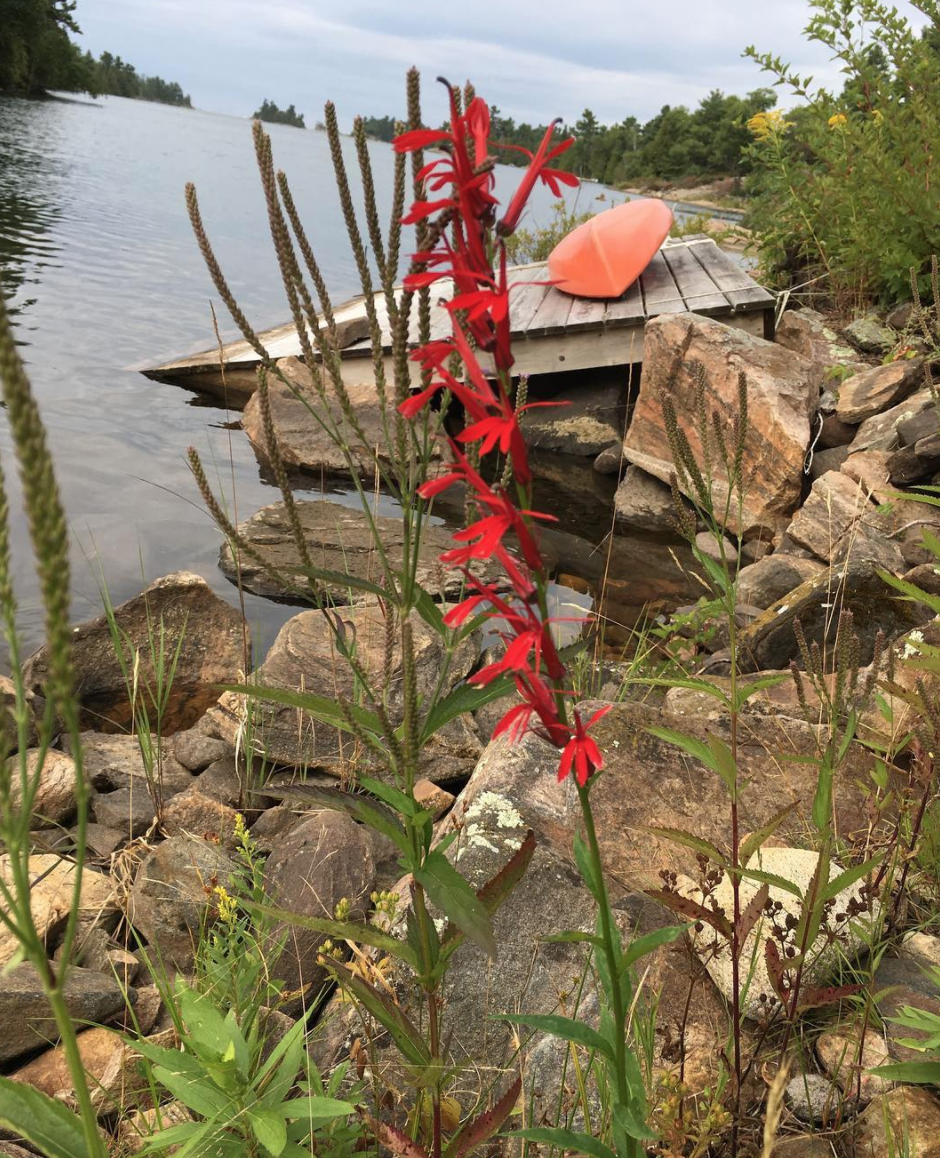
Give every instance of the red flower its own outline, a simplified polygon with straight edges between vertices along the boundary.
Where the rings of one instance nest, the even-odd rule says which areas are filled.
[[[527,153],[531,160],[525,174],[504,215],[497,225],[499,235],[506,236],[514,232],[522,212],[537,181],[541,180],[549,186],[556,197],[560,195],[560,183],[571,186],[577,186],[579,180],[575,175],[547,168],[547,163],[567,150],[574,142],[574,138],[569,138],[559,144],[553,149],[549,149],[555,128],[560,123],[560,119],[556,119],[548,127],[539,148],[535,154],[516,146],[517,150]]]
[[[583,788],[593,772],[603,767],[603,757],[595,741],[587,734],[590,727],[610,710],[611,705],[607,705],[593,714],[586,724],[582,723],[580,713],[574,711],[575,727],[561,755],[558,771],[558,780],[562,781],[570,774],[573,765],[577,782]]]

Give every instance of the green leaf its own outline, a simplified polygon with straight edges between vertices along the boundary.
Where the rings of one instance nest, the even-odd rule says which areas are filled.
[[[770,687],[774,687],[793,678],[786,672],[773,675],[768,675],[742,684],[738,687],[735,699],[735,708],[739,711],[748,700],[757,693]]]
[[[278,799],[301,800],[318,804],[325,808],[344,811],[354,819],[391,839],[401,850],[407,852],[410,847],[403,825],[393,811],[378,802],[369,799],[360,793],[306,784],[272,788],[265,787],[265,793]]]
[[[29,1085],[0,1076],[0,1124],[36,1147],[48,1158],[87,1158],[88,1152],[80,1119],[64,1105]]]
[[[643,936],[632,940],[623,955],[620,965],[621,974],[632,966],[635,962],[662,945],[673,942],[690,929],[691,925],[681,925],[677,926],[666,926]]]
[[[573,848],[575,863],[583,879],[595,901],[601,903],[603,892],[588,846],[579,833],[575,832],[573,839]]]
[[[881,857],[879,856],[845,870],[832,879],[823,889],[821,899],[825,901],[834,897],[841,891],[850,887],[863,877],[867,875],[880,863]]]
[[[345,967],[338,964],[331,968],[338,983],[346,993],[366,1009],[388,1032],[406,1061],[417,1067],[427,1068],[431,1061],[429,1049],[422,1035],[399,1006],[367,982]]]
[[[802,891],[798,885],[777,874],[758,869],[740,867],[736,869],[731,868],[727,871],[740,876],[744,879],[753,880],[774,886],[798,898],[802,898]]]
[[[274,703],[298,709],[318,720],[354,735],[354,730],[338,706],[336,699],[320,696],[310,693],[249,684],[245,685],[219,685],[220,690],[244,695],[250,699]],[[344,701],[344,705],[352,722],[381,739],[383,735],[383,727],[377,715],[358,705]]]
[[[495,1014],[494,1019],[534,1029],[599,1052],[612,1060],[616,1057],[613,1046],[595,1029],[583,1022],[555,1014],[534,1015],[518,1014]]]
[[[924,1062],[913,1062],[889,1064],[871,1069],[866,1072],[886,1079],[919,1084],[940,1084],[940,1062],[922,1061]]]
[[[715,773],[720,774],[715,761],[715,756],[709,745],[695,737],[674,729],[655,726],[647,728],[647,732],[681,749]]]
[[[539,1127],[506,1133],[505,1137],[514,1137],[555,1147],[568,1152],[587,1155],[591,1158],[616,1158],[614,1152],[600,1140],[590,1135],[555,1127]]]
[[[714,759],[714,768],[725,784],[733,801],[737,796],[738,769],[731,748],[720,737],[713,733],[708,733],[708,745]]]
[[[473,941],[493,959],[496,955],[496,943],[489,915],[486,908],[468,882],[438,850],[432,850],[421,867],[414,872],[414,877],[423,887],[433,903]]]
[[[172,1095],[189,1109],[207,1119],[212,1119],[230,1112],[232,1101],[230,1097],[212,1083],[199,1062],[194,1072],[190,1067],[178,1064],[172,1068],[160,1065],[154,1067],[154,1076]]]
[[[282,1102],[277,1109],[287,1119],[312,1120],[318,1123],[347,1117],[356,1112],[356,1107],[347,1101],[320,1095],[305,1095]]]
[[[797,806],[797,802],[793,802],[776,813],[767,823],[747,837],[741,844],[739,850],[739,861],[741,865],[747,866],[754,855],[785,820],[793,813]]]
[[[693,849],[720,866],[724,864],[727,858],[716,846],[704,839],[679,829],[654,826],[648,826],[647,831],[672,842]]]
[[[297,913],[243,900],[245,908],[273,921],[286,923],[320,933],[331,938],[351,941],[370,946],[404,961],[416,971],[420,968],[416,955],[406,943],[370,924],[303,916]]]
[[[936,614],[940,614],[940,596],[931,594],[909,581],[896,577],[888,572],[879,570],[877,574],[884,582],[899,592],[908,600],[921,603],[930,608]]]
[[[425,743],[437,732],[453,719],[465,713],[474,711],[513,692],[515,688],[514,681],[506,676],[500,676],[484,687],[476,687],[467,682],[460,683],[433,705],[424,721],[419,742]]]
[[[318,582],[343,589],[349,589],[375,595],[387,602],[394,602],[394,597],[386,588],[367,579],[344,572],[340,572],[312,567],[297,567],[296,571]]]
[[[664,677],[647,677],[632,679],[632,682],[643,686],[672,688],[679,687],[703,693],[715,698],[725,705],[730,707],[730,700],[726,692],[720,687],[706,680],[689,677],[680,678]]]
[[[615,1125],[621,1129],[628,1137],[638,1141],[648,1140],[655,1137],[645,1122],[637,1118],[631,1111],[630,1107],[624,1103],[616,1102],[613,1108],[613,1116]]]
[[[444,621],[444,614],[440,606],[426,589],[415,582],[412,589],[416,594],[415,609],[424,622],[440,637],[446,640],[450,632]]]
[[[246,1110],[246,1117],[256,1140],[273,1158],[279,1158],[287,1143],[287,1132],[285,1120],[280,1114],[273,1110],[255,1109]]]

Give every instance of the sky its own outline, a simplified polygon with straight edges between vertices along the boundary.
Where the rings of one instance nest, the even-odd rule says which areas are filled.
[[[827,49],[807,42],[802,33],[812,11],[808,0],[522,0],[240,0],[79,0],[76,14],[84,34],[79,42],[96,55],[106,49],[134,64],[139,71],[179,82],[198,108],[248,117],[266,97],[284,107],[292,102],[313,127],[327,98],[335,101],[342,129],[357,115],[402,115],[404,71],[414,63],[422,70],[427,92],[434,77],[442,74],[454,83],[472,79],[479,94],[517,120],[540,124],[558,115],[573,124],[584,108],[591,108],[601,122],[612,123],[632,114],[645,121],[666,104],[694,105],[713,88],[741,95],[769,82],[766,74],[741,54],[748,44],[773,53],[822,82],[840,83]],[[906,0],[900,0],[900,10],[913,13]]]

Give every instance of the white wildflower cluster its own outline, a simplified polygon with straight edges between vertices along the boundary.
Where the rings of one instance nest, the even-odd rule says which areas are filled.
[[[909,633],[899,653],[900,657],[905,660],[912,658],[914,656],[921,654],[920,644],[924,643],[924,635],[922,631],[918,630],[914,630]]]

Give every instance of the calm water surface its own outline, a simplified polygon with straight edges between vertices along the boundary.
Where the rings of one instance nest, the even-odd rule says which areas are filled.
[[[154,383],[127,367],[211,344],[212,288],[190,232],[183,199],[185,181],[196,181],[205,222],[232,288],[258,330],[289,316],[271,249],[247,120],[120,99],[33,102],[0,98],[0,280],[48,431],[73,537],[73,609],[76,619],[100,613],[99,578],[103,576],[115,603],[129,597],[151,580],[180,568],[197,572],[223,597],[235,603],[236,593],[216,566],[220,536],[203,509],[183,456],[194,443],[231,497],[233,483],[241,519],[279,496],[260,479],[257,460],[237,424],[237,417],[178,387]],[[325,134],[271,125],[276,163],[286,170],[335,302],[359,292],[333,185]],[[13,537],[23,632],[30,648],[42,640],[41,622],[24,521],[15,515]],[[263,646],[291,611],[249,595],[249,613]],[[588,184],[568,197],[581,209],[601,209],[622,197]],[[370,149],[379,191],[390,187],[392,153],[378,142]],[[17,501],[8,428],[0,421],[0,458]],[[536,193],[527,225],[546,220],[553,198],[542,188]],[[499,195],[509,197],[522,172],[504,168],[499,175]],[[235,336],[223,307],[217,306],[225,337]],[[350,172],[356,171],[352,141],[345,141]]]

